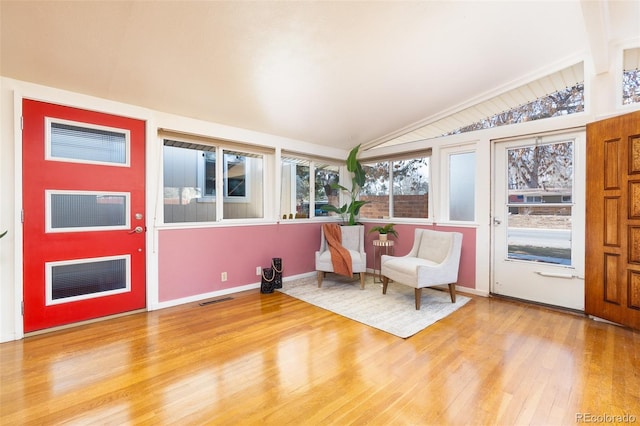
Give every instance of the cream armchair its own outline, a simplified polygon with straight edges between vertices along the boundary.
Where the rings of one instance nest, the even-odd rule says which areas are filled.
[[[352,266],[352,271],[359,274],[361,289],[364,289],[366,266],[366,255],[364,243],[364,226],[360,225],[354,226],[340,226],[342,239],[341,243],[349,252],[351,256]],[[324,231],[321,227],[321,236],[320,249],[315,254],[315,264],[317,272],[318,287],[322,287],[322,282],[326,272],[334,272],[330,251],[325,236]]]
[[[416,310],[420,310],[421,294],[421,288],[448,284],[452,303],[455,303],[455,284],[458,278],[462,239],[462,234],[457,232],[445,232],[422,229],[415,229],[414,242],[411,251],[405,256],[398,257],[386,255],[381,255],[381,271],[383,283],[383,294],[386,294],[388,283],[390,279],[397,283],[407,285],[415,288],[415,304]]]

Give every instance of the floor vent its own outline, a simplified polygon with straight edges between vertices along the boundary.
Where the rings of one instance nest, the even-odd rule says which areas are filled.
[[[233,298],[231,297],[226,297],[220,299],[212,300],[200,303],[199,305],[202,306],[204,306],[220,302],[231,300],[233,300]]]

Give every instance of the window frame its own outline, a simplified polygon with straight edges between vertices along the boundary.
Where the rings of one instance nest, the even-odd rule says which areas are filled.
[[[389,207],[386,215],[381,218],[360,216],[361,219],[369,221],[375,221],[420,222],[433,222],[433,190],[432,192],[434,154],[432,148],[409,152],[396,155],[391,155],[367,158],[360,160],[365,169],[372,164],[388,162],[388,199]],[[394,162],[420,159],[424,158],[428,159],[427,188],[427,217],[399,217],[395,215],[394,194],[394,175],[393,166]],[[361,192],[360,197],[366,195]]]
[[[243,159],[237,163],[243,163],[244,191],[242,195],[229,195],[229,185],[230,181],[229,174],[229,163],[230,165],[229,157],[234,155],[226,152],[223,148],[223,162],[224,166],[222,171],[223,175],[223,190],[224,188],[223,202],[240,203],[250,203],[251,184],[250,183],[251,177],[247,167],[247,156],[241,155],[243,156],[236,155],[236,157],[240,157]],[[263,162],[264,158],[262,158]],[[263,180],[264,182],[264,175]]]
[[[287,220],[306,220],[312,219],[325,220],[334,220],[336,216],[330,215],[315,215],[315,207],[317,202],[316,193],[316,175],[318,170],[325,167],[317,167],[320,165],[334,167],[340,183],[344,174],[343,168],[346,167],[337,160],[322,158],[316,156],[284,151],[281,154],[279,168],[281,171],[286,162],[290,165],[295,164],[295,160],[302,162],[306,162],[305,166],[309,166],[309,213],[307,217],[294,217],[289,219],[289,215],[292,211],[283,212],[282,199],[283,196],[282,189],[284,182],[283,177],[278,190],[279,194],[278,215],[284,219],[285,215]],[[292,185],[291,196],[289,201],[292,207],[295,200],[295,185]],[[340,191],[338,194],[339,206],[343,203],[343,195]]]
[[[131,227],[131,192],[101,191],[65,190],[47,189],[45,192],[45,233],[92,232],[122,230],[129,230]],[[120,197],[124,200],[123,213],[124,224],[120,225],[100,225],[76,227],[53,227],[52,213],[53,197],[57,195],[71,195],[103,197]]]
[[[234,203],[250,203],[250,178],[247,173],[246,156],[242,156],[245,170],[245,191],[243,195],[229,195],[229,191],[228,166],[229,162],[228,155],[232,155],[225,152],[226,150],[217,145],[215,151],[201,151],[203,154],[202,158],[198,160],[197,167],[197,183],[202,189],[202,196],[196,200],[196,202],[211,203],[215,203],[217,199],[217,193],[219,192],[218,183],[220,180],[217,164],[220,157],[220,151],[222,150],[223,163],[222,174],[223,198],[223,202]],[[214,165],[215,163],[214,194],[206,194],[206,182],[207,176],[206,172],[207,152],[215,152]]]
[[[451,157],[455,155],[470,153],[474,153],[475,159],[474,195],[478,194],[478,154],[477,143],[466,143],[459,145],[441,147],[439,151],[439,164],[441,169],[439,175],[440,176],[439,191],[441,203],[438,210],[440,219],[438,221],[454,224],[472,225],[477,224],[478,212],[478,198],[474,197],[473,206],[474,217],[473,220],[452,220],[450,216],[451,190]]]
[[[636,109],[640,102],[634,102],[624,103],[624,98],[623,94],[624,90],[624,83],[625,61],[625,52],[628,50],[640,50],[640,45],[636,44],[629,45],[625,45],[620,47],[620,52],[618,56],[619,60],[618,71],[616,75],[616,102],[619,108],[624,109]]]
[[[160,163],[162,167],[160,171],[163,191],[159,193],[159,204],[161,208],[161,226],[174,228],[189,227],[207,227],[220,224],[263,222],[271,219],[270,214],[272,207],[267,197],[267,187],[273,180],[274,149],[220,140],[202,136],[184,135],[170,131],[160,131],[159,135],[162,155]],[[261,184],[260,216],[256,217],[224,217],[225,205],[243,203],[251,204],[251,191],[248,187],[244,196],[235,198],[223,196],[225,185],[225,177],[223,168],[216,167],[215,196],[209,195],[202,195],[196,198],[196,203],[215,203],[215,218],[211,220],[185,221],[175,221],[167,222],[165,215],[164,193],[166,188],[165,183],[165,147],[179,148],[199,152],[214,152],[217,163],[219,158],[224,158],[225,152],[231,152],[243,155],[259,157],[262,162]],[[204,184],[204,157],[197,158],[193,173],[197,185]]]
[[[131,285],[132,281],[131,274],[131,254],[118,255],[64,260],[45,262],[45,306],[49,306],[60,305],[73,302],[126,293],[131,292]],[[53,288],[54,268],[60,266],[67,266],[112,261],[115,260],[125,260],[125,278],[124,287],[115,289],[95,292],[61,298],[53,298]]]
[[[52,161],[81,164],[99,165],[111,167],[120,167],[131,168],[131,131],[127,129],[113,127],[64,119],[52,117],[45,117],[45,160]],[[70,126],[89,131],[101,131],[119,134],[123,136],[125,145],[124,150],[125,162],[114,162],[55,156],[52,152],[53,144],[52,127],[56,124]]]

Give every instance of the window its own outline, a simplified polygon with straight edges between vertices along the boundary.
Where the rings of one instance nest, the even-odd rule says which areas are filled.
[[[332,214],[322,210],[322,206],[328,204],[339,206],[339,192],[331,188],[331,184],[339,182],[339,166],[328,164],[322,161],[317,161],[310,159],[284,155],[282,159],[282,178],[280,211],[282,218],[305,218],[325,216]],[[310,191],[313,185],[314,191]]]
[[[379,147],[399,145],[403,143],[434,138],[454,134],[536,120],[584,112],[584,64],[580,62],[486,100],[417,128],[407,133],[390,140],[380,143]]]
[[[46,140],[46,156],[48,160],[115,166],[128,167],[130,159],[130,130],[112,128],[108,127],[57,119],[47,117],[45,121],[47,127]]]
[[[283,157],[281,166],[282,170],[281,201],[280,211],[283,219],[304,218],[310,217],[310,160]]]
[[[362,217],[373,218],[428,218],[429,178],[429,156],[397,159],[372,163],[363,163],[367,179],[361,193],[360,200],[372,201],[361,208],[360,213]]]
[[[223,192],[224,201],[233,202],[246,202],[249,200],[246,169],[247,169],[247,155],[241,153],[224,151],[223,185],[224,193]],[[203,195],[199,202],[215,202],[216,192],[216,152],[202,152],[198,166],[198,186],[203,189]]]
[[[210,197],[213,202],[215,202],[216,190],[216,152],[202,152],[201,156],[202,160],[198,165],[198,181],[200,185],[204,190],[203,197]]]
[[[574,184],[574,140],[562,140],[545,144],[539,138],[535,143],[522,146],[515,146],[507,149],[507,206],[508,210],[507,221],[508,238],[507,243],[507,258],[512,259],[566,265],[572,265],[572,221],[576,214],[572,204]]]
[[[48,306],[103,296],[125,293],[131,291],[131,262],[130,255],[70,260],[50,262],[45,262],[46,305]]]
[[[46,213],[45,226],[46,232],[71,232],[94,231],[122,229],[129,229],[130,205],[130,193],[77,191],[66,190],[45,190],[45,209]]]
[[[640,103],[640,48],[624,50],[623,57],[623,66],[622,101],[623,105],[636,103]]]
[[[340,169],[338,165],[322,164],[316,164],[314,176],[315,178],[315,205],[314,216],[325,216],[334,215],[334,213],[329,213],[321,209],[322,205],[330,204],[339,207],[340,205],[340,196],[339,191],[332,188],[331,185],[335,183],[339,183]]]
[[[257,157],[251,157],[246,154],[238,152],[234,152],[224,151],[224,167],[223,172],[224,178],[223,182],[224,186],[224,200],[231,202],[248,202],[249,198],[250,185],[248,183],[249,176],[248,169],[250,163],[255,162]]]
[[[454,153],[449,156],[449,220],[454,221],[475,221],[475,185],[476,157],[475,152],[465,152],[463,153]]]
[[[164,211],[165,223],[200,222],[209,222],[223,219],[264,218],[264,156],[261,154],[209,145],[183,142],[167,139],[164,143],[163,159],[164,173]],[[219,158],[223,158],[223,168],[217,167]]]
[[[360,200],[369,201],[369,204],[365,204],[360,211],[360,216],[369,218],[384,219],[391,217],[390,208],[390,165],[391,161],[382,161],[380,162],[363,164],[366,176],[366,180],[360,194]]]
[[[573,86],[562,89],[543,97],[500,113],[485,118],[478,121],[445,134],[442,136],[463,133],[472,131],[531,121],[572,114],[584,111],[584,83],[580,82]]]

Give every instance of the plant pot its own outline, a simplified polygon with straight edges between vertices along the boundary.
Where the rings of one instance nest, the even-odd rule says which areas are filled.
[[[388,235],[386,234],[379,234],[379,240],[382,241],[387,241],[387,239]]]

